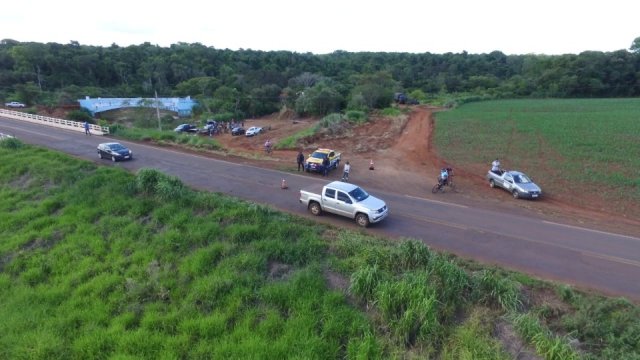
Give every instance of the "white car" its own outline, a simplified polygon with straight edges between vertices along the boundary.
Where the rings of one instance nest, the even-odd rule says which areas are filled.
[[[7,107],[16,108],[24,108],[25,106],[25,104],[19,102],[13,101],[11,102],[5,103],[6,108]]]
[[[262,131],[262,127],[250,127],[250,128],[246,130],[245,134],[248,138],[249,137],[260,134]]]

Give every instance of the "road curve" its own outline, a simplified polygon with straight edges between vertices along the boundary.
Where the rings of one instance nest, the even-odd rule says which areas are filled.
[[[513,214],[477,207],[437,201],[367,188],[369,192],[384,199],[390,207],[390,216],[384,221],[371,227],[369,231],[375,234],[420,239],[433,248],[450,252],[460,256],[525,272],[541,278],[573,284],[579,287],[593,289],[608,295],[624,296],[638,302],[640,297],[640,238],[547,221],[534,215]],[[322,177],[260,168],[248,164],[234,163],[170,149],[119,140],[134,151],[134,161],[113,163],[98,159],[95,150],[98,143],[109,141],[105,137],[85,135],[70,131],[7,119],[0,117],[0,133],[12,134],[26,143],[42,146],[110,166],[120,166],[132,172],[144,167],[155,168],[165,173],[180,177],[186,184],[199,189],[223,193],[256,202],[270,205],[281,210],[304,216],[311,217],[298,201],[298,190],[311,184],[326,182]],[[339,226],[355,228],[355,224],[348,219],[327,214],[316,219]],[[289,190],[280,189],[282,179],[286,179]]]

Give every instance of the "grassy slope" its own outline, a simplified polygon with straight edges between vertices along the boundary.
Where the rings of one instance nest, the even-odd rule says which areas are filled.
[[[624,300],[587,297],[564,286],[552,299],[563,304],[532,302],[524,293],[542,291],[555,295],[549,286],[520,275],[458,263],[455,259],[432,252],[421,243],[412,241],[392,242],[351,232],[328,228],[264,207],[215,194],[192,192],[175,179],[147,169],[134,176],[117,168],[101,167],[41,149],[0,141],[0,335],[0,358],[53,359],[132,357],[137,358],[403,358],[439,356],[449,359],[465,358],[484,359],[509,358],[500,340],[490,337],[497,321],[509,321],[547,358],[575,358],[566,338],[553,333],[570,333],[585,343],[584,351],[613,358],[639,356],[640,311]],[[332,286],[343,281],[350,290]]]
[[[496,157],[500,157],[504,167],[521,169],[543,182],[545,188],[557,193],[567,191],[567,184],[576,184],[581,190],[602,192],[606,199],[627,199],[640,203],[640,142],[638,137],[640,133],[640,99],[589,99],[555,100],[507,100],[470,103],[451,111],[438,113],[435,143],[449,161],[463,165],[476,164],[489,164]]]

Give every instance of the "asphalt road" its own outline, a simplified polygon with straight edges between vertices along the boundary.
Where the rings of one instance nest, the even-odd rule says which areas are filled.
[[[506,213],[474,206],[436,201],[394,193],[367,188],[369,192],[385,200],[390,207],[390,216],[382,222],[371,226],[367,231],[383,236],[417,238],[436,249],[448,251],[460,256],[525,272],[538,277],[596,290],[609,295],[624,296],[635,301],[640,300],[640,238],[547,221],[532,214]],[[270,205],[278,209],[311,218],[305,207],[298,202],[298,190],[315,183],[325,183],[322,177],[260,168],[248,164],[234,163],[174,150],[118,140],[134,152],[134,161],[114,163],[97,158],[96,148],[98,143],[110,141],[109,139],[0,117],[0,133],[10,133],[26,143],[39,145],[108,166],[118,166],[134,172],[143,167],[155,168],[168,174],[180,177],[184,183],[199,189],[223,193],[251,201]],[[324,215],[315,219],[339,226],[357,228],[352,220],[332,215]],[[280,187],[282,179],[286,179],[289,189],[283,191]]]

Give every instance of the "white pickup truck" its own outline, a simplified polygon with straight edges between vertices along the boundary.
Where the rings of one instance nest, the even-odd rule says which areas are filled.
[[[389,213],[389,209],[384,201],[369,194],[363,189],[353,184],[339,181],[335,181],[325,185],[317,185],[304,189],[300,190],[300,203],[305,204],[309,210],[314,215],[319,215],[324,211],[348,217],[354,219],[359,226],[366,227],[371,223],[376,223],[382,221]]]

